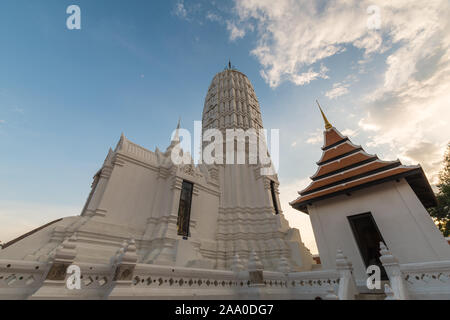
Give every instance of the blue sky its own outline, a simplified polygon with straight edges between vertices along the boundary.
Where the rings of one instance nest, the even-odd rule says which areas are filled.
[[[439,1],[429,3],[394,1],[352,2],[318,1],[315,5],[303,0],[257,1],[250,0],[204,1],[127,1],[3,0],[0,4],[0,215],[0,240],[5,242],[36,226],[62,216],[79,214],[89,191],[92,177],[104,160],[109,147],[114,147],[122,132],[132,141],[152,150],[166,147],[179,116],[183,127],[192,131],[194,120],[200,120],[207,88],[215,73],[223,69],[229,60],[252,81],[261,106],[264,127],[280,129],[280,162],[281,198],[286,215],[293,226],[300,228],[305,242],[312,250],[316,251],[308,217],[291,209],[287,205],[308,182],[308,177],[314,173],[321,153],[322,121],[313,101],[319,99],[331,123],[369,151],[387,159],[399,158],[406,163],[421,163],[431,180],[435,182],[443,152],[450,137],[448,122],[449,62],[448,2]],[[66,8],[74,3],[81,8],[81,30],[68,30]],[[376,4],[382,13],[378,29],[367,28],[368,6]]]

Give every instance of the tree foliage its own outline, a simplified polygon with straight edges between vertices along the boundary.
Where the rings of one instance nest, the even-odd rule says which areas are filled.
[[[429,209],[429,212],[436,222],[440,230],[444,235],[446,237],[450,236],[450,143],[449,143],[444,157],[443,166],[439,174],[438,193],[436,194],[437,202],[437,206],[433,208]]]

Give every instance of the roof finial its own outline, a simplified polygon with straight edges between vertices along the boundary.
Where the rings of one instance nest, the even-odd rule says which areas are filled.
[[[178,122],[176,130],[173,138],[172,141],[177,141],[177,143],[180,139],[179,138],[179,133],[181,118],[181,117],[180,115]]]
[[[325,123],[325,129],[327,130],[332,128],[332,126],[329,122],[324,113],[317,99],[316,98],[316,103],[317,103],[321,113],[324,121]]]

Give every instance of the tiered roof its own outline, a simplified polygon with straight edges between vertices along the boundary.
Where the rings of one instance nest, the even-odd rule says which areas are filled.
[[[339,131],[330,124],[320,108],[325,122],[324,141],[322,157],[317,163],[318,168],[315,174],[311,177],[312,181],[306,188],[299,192],[300,197],[290,203],[292,207],[301,211],[308,213],[307,205],[325,199],[345,193],[349,193],[356,190],[367,187],[387,181],[405,178],[412,188],[424,206],[429,207],[436,205],[436,199],[427,179],[420,165],[407,166],[403,165],[399,160],[391,161],[386,161],[380,160],[377,156],[366,153],[361,146],[353,144],[347,136],[343,136]]]

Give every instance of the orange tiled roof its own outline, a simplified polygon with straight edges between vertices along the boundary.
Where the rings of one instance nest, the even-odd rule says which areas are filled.
[[[412,166],[403,166],[400,161],[382,161],[375,155],[368,154],[359,146],[353,144],[348,137],[344,136],[335,128],[330,126],[324,133],[324,143],[322,156],[317,163],[319,167],[316,172],[311,178],[313,180],[306,188],[299,192],[300,196],[290,204],[295,208],[307,213],[307,205],[320,200],[389,180],[405,177],[424,205],[428,207],[435,204],[435,198],[430,186],[420,165]]]
[[[331,145],[335,144],[340,141],[347,139],[347,137],[343,136],[340,132],[336,130],[332,130],[333,128],[330,129],[325,131],[324,134],[324,146],[321,148],[324,149],[331,146]]]
[[[338,157],[342,157],[343,155],[347,155],[353,152],[353,153],[357,151],[361,150],[361,147],[353,145],[350,141],[342,141],[339,145],[329,148],[325,150],[324,151],[320,160],[316,163],[320,165],[330,161],[333,159],[337,159]]]
[[[368,154],[361,150],[359,152],[348,155],[323,165],[319,166],[315,174],[310,179],[315,180],[324,175],[329,174],[335,172],[340,169],[349,167],[356,164],[363,162],[365,163],[377,159],[377,157]]]

